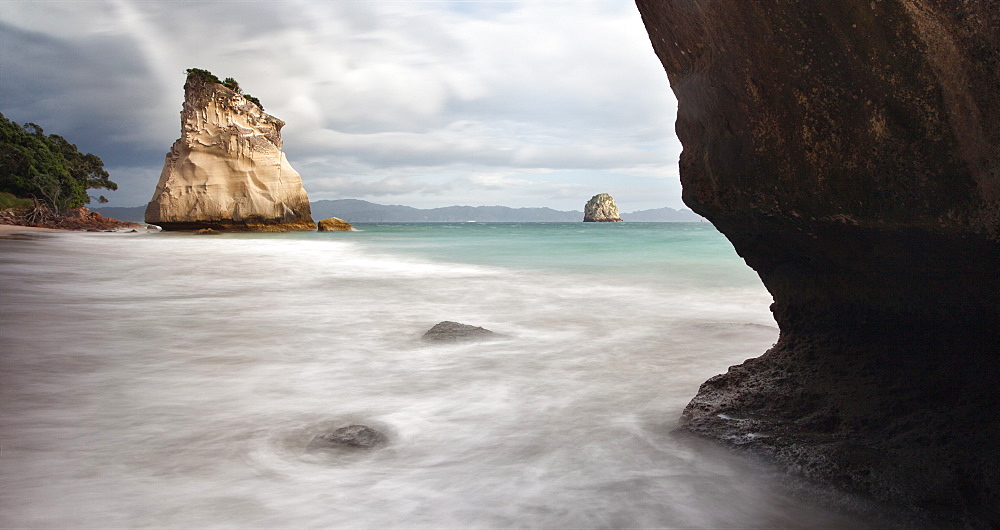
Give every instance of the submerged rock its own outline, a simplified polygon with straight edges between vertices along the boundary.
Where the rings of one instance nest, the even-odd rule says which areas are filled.
[[[176,140],[167,156],[153,196],[146,209],[145,221],[168,230],[195,230],[203,228],[231,231],[279,231],[316,229],[311,217],[309,200],[299,175],[290,165],[282,151],[281,129],[285,122],[264,112],[255,98],[247,97],[192,68],[184,85],[185,98],[181,115],[181,137]]]
[[[320,220],[317,224],[318,231],[352,231],[355,229],[347,222],[335,217]]]
[[[622,222],[618,208],[612,196],[606,193],[602,193],[596,195],[589,200],[585,206],[584,213],[584,222]]]
[[[325,449],[351,447],[356,448],[374,448],[388,444],[388,437],[382,433],[367,426],[355,424],[340,428],[332,432],[318,435],[310,442],[308,449]]]
[[[780,340],[770,351],[706,382],[684,412],[685,429],[769,454],[789,470],[897,505],[956,517],[961,526],[1000,526],[1000,430],[991,418],[1000,403],[1000,153],[1000,11],[995,0],[839,0],[832,2],[791,2],[779,0],[637,0],[642,18],[678,101],[676,132],[683,146],[679,164],[684,203],[713,223],[731,242],[773,295],[772,310],[780,328]]]
[[[444,321],[437,324],[427,331],[423,336],[423,340],[438,341],[452,341],[452,342],[484,339],[496,335],[491,331],[481,327],[468,325],[450,321]]]

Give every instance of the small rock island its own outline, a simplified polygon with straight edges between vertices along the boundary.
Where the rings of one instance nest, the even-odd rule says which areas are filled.
[[[145,221],[168,230],[201,230],[272,232],[317,229],[311,217],[310,204],[299,174],[291,167],[282,151],[281,129],[285,124],[282,120],[265,113],[257,98],[240,92],[238,83],[231,77],[222,82],[207,70],[191,68],[184,83],[185,98],[181,115],[181,135],[168,154],[153,196],[145,211]]]
[[[607,193],[602,193],[594,196],[586,203],[583,222],[622,222],[618,208],[612,196]]]
[[[318,221],[317,226],[317,230],[321,232],[328,231],[352,231],[355,229],[349,223],[336,217],[332,217]]]

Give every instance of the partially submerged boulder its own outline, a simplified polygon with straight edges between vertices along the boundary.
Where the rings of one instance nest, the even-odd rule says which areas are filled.
[[[437,324],[427,331],[423,336],[424,340],[444,342],[451,342],[481,340],[495,336],[493,332],[482,327],[468,325],[450,321],[444,321]]]
[[[355,424],[337,429],[335,431],[318,435],[310,442],[308,449],[364,448],[369,449],[382,446],[388,444],[388,437],[379,431],[364,425]]]
[[[317,224],[318,231],[353,231],[354,229],[350,224],[343,220],[335,217],[320,220]]]

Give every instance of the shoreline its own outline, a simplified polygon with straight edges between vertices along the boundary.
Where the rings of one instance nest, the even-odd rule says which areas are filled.
[[[36,233],[138,233],[146,233],[160,230],[149,229],[152,225],[141,225],[134,227],[125,227],[114,229],[96,229],[92,228],[88,229],[53,228],[19,225],[0,223],[0,237],[6,237],[19,234]]]
[[[74,232],[78,230],[59,229],[38,227],[4,224],[0,224],[0,236],[4,236],[13,235],[21,233],[38,232]]]

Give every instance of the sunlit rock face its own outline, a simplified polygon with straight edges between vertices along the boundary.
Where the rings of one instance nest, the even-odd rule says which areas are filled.
[[[321,232],[328,231],[353,231],[354,229],[350,224],[343,220],[335,217],[324,219],[317,222],[317,230]]]
[[[606,193],[602,193],[596,195],[589,200],[585,206],[584,211],[584,222],[622,222],[618,208],[612,196]]]
[[[637,0],[653,47],[664,67],[679,104],[676,130],[684,148],[680,161],[684,202],[724,233],[774,296],[772,309],[781,329],[780,341],[766,353],[706,382],[684,413],[685,429],[771,455],[792,471],[925,513],[996,527],[1000,521],[1000,426],[992,418],[1000,401],[1000,207],[1000,13],[995,0],[841,0],[818,2],[767,0]]]
[[[291,167],[281,149],[282,143],[280,132],[284,122],[264,112],[259,106],[221,84],[206,81],[195,75],[189,75],[185,87],[185,99],[181,116],[181,135],[168,153],[153,197],[146,208],[145,221],[168,230],[187,230],[207,228],[236,231],[279,231],[315,229],[308,199],[299,174]]]

